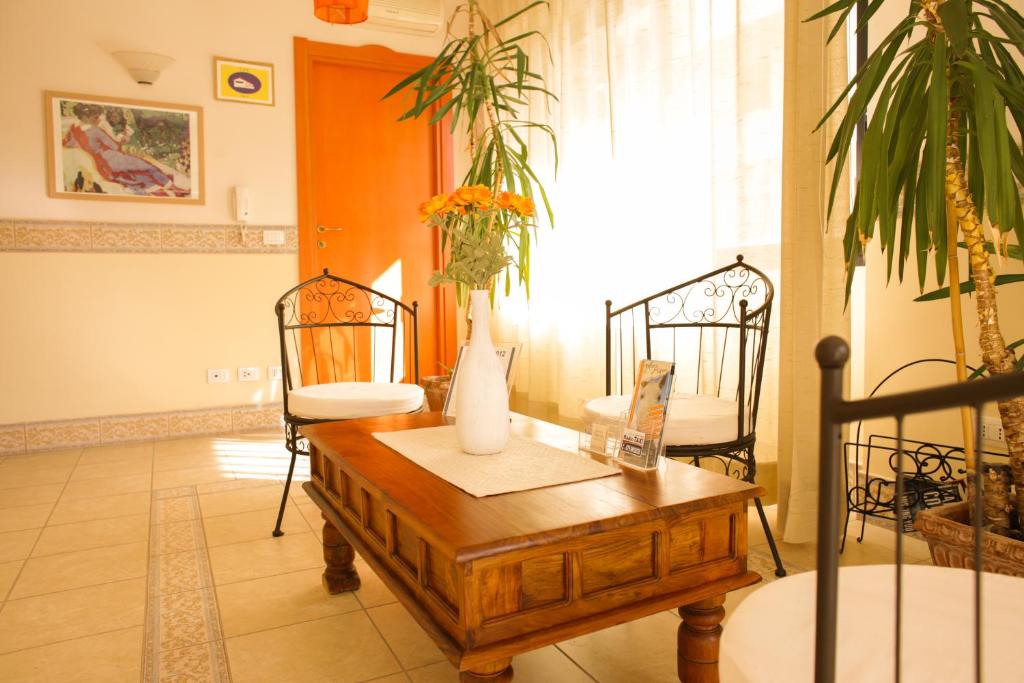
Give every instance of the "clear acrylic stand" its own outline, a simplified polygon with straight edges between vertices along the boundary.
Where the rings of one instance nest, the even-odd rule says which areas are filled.
[[[601,417],[585,427],[585,431],[579,433],[579,450],[610,457],[617,457],[622,438],[623,431],[625,427],[625,413],[617,418],[609,418]]]

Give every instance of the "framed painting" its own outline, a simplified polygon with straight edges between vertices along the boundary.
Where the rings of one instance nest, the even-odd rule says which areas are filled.
[[[202,111],[200,107],[47,91],[45,95],[48,168],[48,196],[56,198],[88,199],[201,204],[205,203],[202,138]]]
[[[215,98],[223,100],[274,106],[274,64],[219,57],[214,57],[215,83]]]

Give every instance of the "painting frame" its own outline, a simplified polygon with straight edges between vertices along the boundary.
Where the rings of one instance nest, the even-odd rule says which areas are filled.
[[[200,106],[69,92],[46,90],[44,95],[47,177],[47,196],[56,199],[83,199],[105,201],[130,201],[150,203],[205,205],[206,200],[203,136],[203,110]],[[143,162],[160,170],[166,170],[171,184],[154,192],[112,192],[104,190],[85,191],[67,188],[67,147],[64,143],[65,135],[62,107],[64,102],[72,102],[114,109],[118,108],[170,113],[184,115],[188,124],[188,188],[177,187],[178,180],[172,172],[151,158]],[[93,187],[114,187],[121,184],[107,179],[101,172],[95,171],[101,178],[93,180]],[[174,195],[185,190],[189,191],[187,195]]]
[[[273,63],[244,59],[239,59],[223,56],[214,56],[213,60],[214,82],[214,96],[217,100],[269,106],[276,106],[276,80]],[[237,95],[225,88],[225,83],[221,75],[221,66],[228,66],[251,76],[257,76],[256,81],[260,81],[258,74],[270,83],[263,84],[257,93],[245,94],[236,90]],[[264,93],[262,97],[254,96],[260,93]]]

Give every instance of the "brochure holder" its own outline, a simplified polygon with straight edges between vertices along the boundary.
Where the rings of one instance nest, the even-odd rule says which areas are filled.
[[[655,469],[663,450],[663,435],[668,413],[674,380],[674,362],[646,359],[640,362],[629,411],[622,434],[619,451],[619,459],[626,465],[641,469]]]

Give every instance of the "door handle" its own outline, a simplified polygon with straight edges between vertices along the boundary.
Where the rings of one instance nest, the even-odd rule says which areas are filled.
[[[327,227],[319,223],[316,227],[317,233],[322,233],[330,231],[334,231],[341,232],[345,228],[339,227]]]

